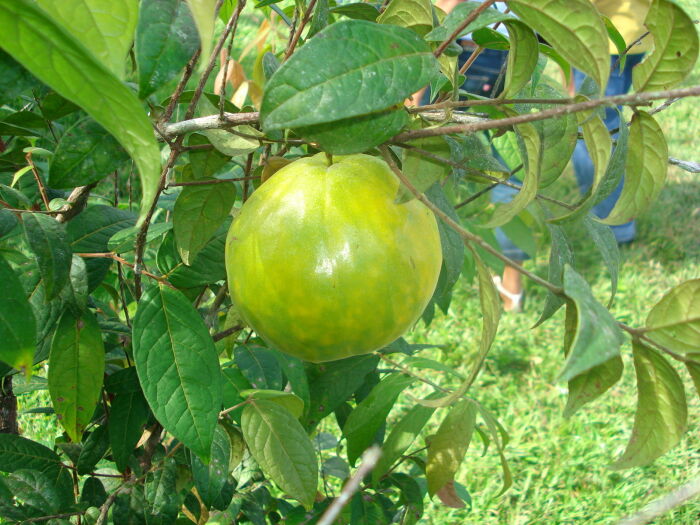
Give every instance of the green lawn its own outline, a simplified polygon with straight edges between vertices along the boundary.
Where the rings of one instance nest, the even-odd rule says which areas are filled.
[[[472,394],[498,417],[512,438],[506,452],[515,479],[512,488],[500,498],[501,478],[499,460],[492,447],[483,458],[480,441],[473,442],[458,480],[468,488],[474,501],[471,511],[446,509],[438,504],[429,506],[425,523],[437,524],[486,523],[512,524],[551,523],[611,523],[700,474],[700,443],[697,438],[700,425],[700,400],[687,374],[682,370],[689,402],[689,429],[681,444],[650,466],[617,472],[608,467],[626,447],[636,408],[635,379],[629,343],[622,348],[626,369],[622,380],[603,397],[580,410],[569,421],[561,417],[566,400],[566,385],[554,382],[562,364],[563,311],[538,329],[531,329],[543,307],[544,293],[528,282],[526,312],[504,315],[485,370]],[[700,177],[670,166],[667,185],[651,210],[638,221],[638,240],[622,251],[619,287],[613,310],[618,320],[641,326],[650,307],[670,288],[686,280],[700,276]],[[480,313],[477,288],[463,284],[456,293],[449,315],[439,315],[429,329],[420,328],[414,331],[413,341],[444,343],[448,349],[436,355],[452,364],[467,363],[476,351],[480,333]],[[656,117],[668,136],[670,156],[700,162],[697,140],[700,131],[696,98],[679,101]],[[601,300],[609,298],[609,278],[591,243],[580,242],[576,247],[577,269],[584,274]],[[661,524],[695,524],[700,522],[700,501],[693,502],[654,522]],[[527,266],[546,277],[547,254],[541,254]],[[690,0],[680,2],[695,19],[700,18],[700,5]],[[684,85],[700,85],[699,66]],[[576,192],[571,171],[571,192]]]

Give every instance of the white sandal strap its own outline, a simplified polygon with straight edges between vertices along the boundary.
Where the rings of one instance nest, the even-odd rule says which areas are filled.
[[[494,284],[498,292],[503,296],[507,298],[511,301],[512,305],[511,310],[518,310],[522,308],[523,292],[517,293],[513,293],[504,288],[500,276],[494,276],[493,279]]]

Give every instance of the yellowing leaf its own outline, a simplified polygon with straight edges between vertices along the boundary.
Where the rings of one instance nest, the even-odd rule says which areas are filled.
[[[685,432],[687,423],[687,410],[685,394],[682,380],[673,367],[657,352],[639,342],[633,343],[635,369],[637,378],[638,398],[637,411],[630,441],[624,453],[611,467],[618,469],[629,468],[649,464],[677,444]]]

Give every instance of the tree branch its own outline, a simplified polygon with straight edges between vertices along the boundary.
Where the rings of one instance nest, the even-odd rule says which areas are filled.
[[[218,115],[211,115],[169,124],[162,125],[161,134],[166,138],[173,138],[177,136],[192,132],[213,129],[226,129],[240,125],[257,123],[259,119],[259,112],[243,113],[236,113],[224,112],[222,116]]]
[[[469,13],[469,14],[462,24],[444,41],[440,45],[433,53],[437,59],[449,45],[459,37],[461,32],[478,17],[481,13],[494,4],[496,0],[487,0],[478,7]]]
[[[292,54],[297,44],[303,30],[311,17],[314,8],[317,0],[311,0],[298,27],[294,33],[285,52],[282,62],[286,61]]]
[[[700,478],[696,478],[676,489],[662,497],[657,499],[646,505],[644,509],[637,513],[620,520],[617,525],[641,525],[649,523],[656,518],[681,505],[700,494]]]
[[[344,486],[340,494],[330,505],[318,521],[316,525],[331,525],[335,520],[342,510],[350,501],[352,497],[359,489],[362,481],[375,467],[381,456],[381,447],[374,445],[363,452],[362,461],[360,465]]]
[[[85,186],[80,186],[73,189],[67,200],[69,204],[64,206],[59,209],[59,213],[56,217],[56,222],[63,223],[67,222],[77,215],[84,209],[91,190],[97,185],[97,181],[93,183]]]
[[[544,120],[550,118],[593,109],[601,106],[638,105],[655,100],[682,97],[696,96],[700,95],[700,85],[694,87],[655,92],[647,92],[612,96],[571,104],[536,112],[501,119],[489,120],[468,124],[455,125],[433,128],[413,130],[401,133],[392,138],[393,142],[403,142],[428,137],[457,133],[472,133],[485,130],[507,128],[520,124]]]

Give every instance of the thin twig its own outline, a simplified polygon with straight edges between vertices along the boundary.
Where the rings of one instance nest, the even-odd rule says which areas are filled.
[[[316,524],[319,525],[331,525],[335,520],[343,509],[350,501],[353,496],[359,489],[362,481],[374,468],[382,455],[381,448],[377,445],[372,445],[362,454],[361,463],[360,465],[344,486],[338,497],[334,499]]]
[[[119,263],[127,266],[133,269],[135,268],[135,264],[124,259],[115,253],[111,252],[103,252],[99,253],[76,253],[75,255],[86,258],[104,258],[111,259]],[[142,269],[141,273],[171,288],[175,288],[166,278],[156,275]]]
[[[236,325],[213,335],[212,338],[215,342],[225,338],[243,329],[245,327],[242,325]]]
[[[439,218],[448,226],[457,232],[460,236],[465,244],[469,242],[476,244],[481,248],[499,259],[509,266],[526,276],[533,281],[549,290],[553,293],[560,296],[564,295],[563,290],[559,287],[531,272],[527,270],[521,265],[514,261],[504,255],[481,238],[465,229],[440,209],[422,193],[418,191],[399,169],[390,154],[386,146],[382,146],[380,149],[385,160],[395,174],[404,185],[418,200],[424,204]]]
[[[246,399],[246,400],[239,403],[233,406],[221,411],[219,414],[219,418],[221,418],[227,414],[245,405],[250,403],[250,399]]]
[[[401,143],[396,143],[400,147],[410,149],[420,154],[425,157],[450,166],[460,169],[470,169],[462,163],[438,156],[427,150],[407,144]],[[479,177],[483,178],[493,183],[497,183],[504,186],[515,189],[520,190],[520,186],[506,179],[502,179],[480,172]],[[536,198],[549,202],[570,210],[576,209],[576,206],[563,202],[548,196],[537,193]],[[521,167],[510,173],[511,175],[521,169]]]
[[[211,179],[170,183],[165,187],[167,188],[182,186],[196,186],[216,184],[238,181],[242,181],[256,179],[261,178],[258,176],[250,176],[248,177],[242,177],[227,179]]]
[[[407,108],[408,113],[420,113],[440,109],[463,107],[523,104],[561,105],[574,103],[574,99],[568,98],[541,99],[531,98],[526,98],[504,99],[495,98],[491,99],[479,99],[452,101],[446,101],[429,105],[419,106]]]
[[[656,518],[681,505],[700,494],[700,478],[696,478],[674,490],[664,496],[653,501],[647,505],[639,512],[625,518],[619,521],[617,525],[641,525],[649,523]]]
[[[126,481],[120,485],[111,493],[103,504],[100,508],[100,512],[98,518],[95,523],[95,525],[102,525],[106,522],[108,513],[116,498],[126,487]]]
[[[46,209],[49,210],[49,200],[43,183],[36,167],[33,161],[31,152],[28,152],[25,156],[26,161],[30,167],[37,184],[41,197]]]
[[[461,32],[478,17],[481,13],[494,4],[496,0],[487,0],[468,14],[467,17],[444,42],[443,41],[433,54],[436,58],[439,57],[450,44],[459,37]]]
[[[294,33],[290,42],[286,50],[282,62],[286,61],[292,54],[297,44],[303,30],[310,19],[317,0],[311,0],[298,27]]]
[[[190,59],[186,66],[185,70],[179,82],[170,98],[169,104],[164,111],[160,122],[167,122],[171,118],[175,108],[194,70],[200,56],[201,48],[198,48]]]
[[[500,180],[499,182],[495,182],[491,184],[485,188],[475,193],[463,201],[453,207],[456,209],[458,209],[465,206],[470,203],[474,201],[483,195],[494,189],[496,187],[500,185]]]
[[[21,520],[19,523],[23,524],[43,522],[44,521],[48,521],[54,519],[60,519],[72,517],[77,516],[82,516],[86,511],[78,511],[76,512],[65,513],[59,514],[30,518]]]

